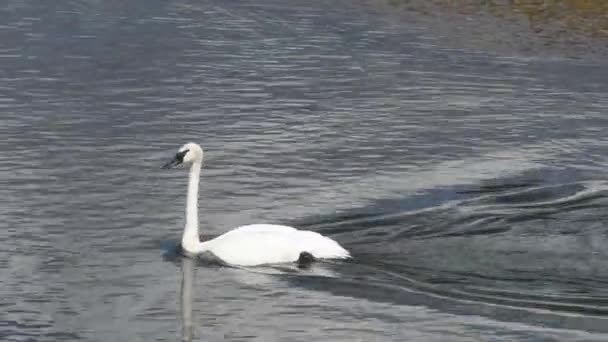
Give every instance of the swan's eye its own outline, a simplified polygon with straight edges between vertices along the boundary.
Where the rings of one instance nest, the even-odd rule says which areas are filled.
[[[184,156],[185,156],[188,151],[189,153],[189,149],[186,149],[186,150],[176,153],[175,159],[180,160],[178,161],[183,162]]]

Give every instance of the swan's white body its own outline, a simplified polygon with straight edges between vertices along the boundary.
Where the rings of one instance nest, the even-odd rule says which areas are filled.
[[[301,252],[306,252],[318,259],[342,259],[349,258],[350,254],[335,241],[318,233],[310,231],[303,231],[287,226],[268,224],[257,224],[242,226],[232,230],[211,240],[203,242],[199,241],[198,214],[198,192],[200,173],[204,153],[198,144],[190,143],[183,146],[177,156],[181,153],[183,160],[178,162],[192,162],[190,170],[186,211],[186,224],[182,238],[182,247],[188,254],[197,254],[209,252],[228,264],[246,266],[292,262],[298,261]]]
[[[267,224],[253,224],[239,227],[209,241],[204,242],[199,245],[202,251],[209,251],[225,262],[235,265],[250,266],[265,264],[272,264],[298,261],[301,252],[308,252],[316,258],[345,258],[349,256],[348,252],[333,240],[315,232],[298,230],[293,227]]]

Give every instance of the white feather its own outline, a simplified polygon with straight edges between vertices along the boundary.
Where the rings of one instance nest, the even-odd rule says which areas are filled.
[[[318,233],[310,231],[301,231],[292,227],[266,224],[255,224],[236,228],[212,240],[202,243],[204,249],[212,253],[223,261],[233,265],[250,266],[265,264],[272,264],[298,261],[301,252],[307,252],[320,259],[341,258],[346,258],[350,256],[348,252],[332,239],[325,237]]]

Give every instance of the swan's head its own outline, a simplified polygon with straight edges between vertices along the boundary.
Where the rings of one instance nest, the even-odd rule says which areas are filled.
[[[203,157],[203,150],[198,144],[194,143],[187,143],[181,147],[175,155],[172,160],[163,165],[162,168],[169,169],[177,166],[181,164],[199,162],[197,163],[202,163]]]

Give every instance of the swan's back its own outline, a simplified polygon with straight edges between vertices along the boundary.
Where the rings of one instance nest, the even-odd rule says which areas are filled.
[[[208,250],[227,263],[235,265],[249,266],[297,261],[301,252],[308,252],[318,259],[333,258],[349,258],[350,254],[335,241],[318,233],[310,231],[301,231],[292,227],[277,225],[257,224],[240,227],[226,233],[206,243]]]
[[[249,224],[251,225],[246,225],[238,227],[220,236],[223,237],[240,234],[263,233],[279,233],[292,232],[297,231],[297,229],[289,226],[280,225],[272,224]]]

